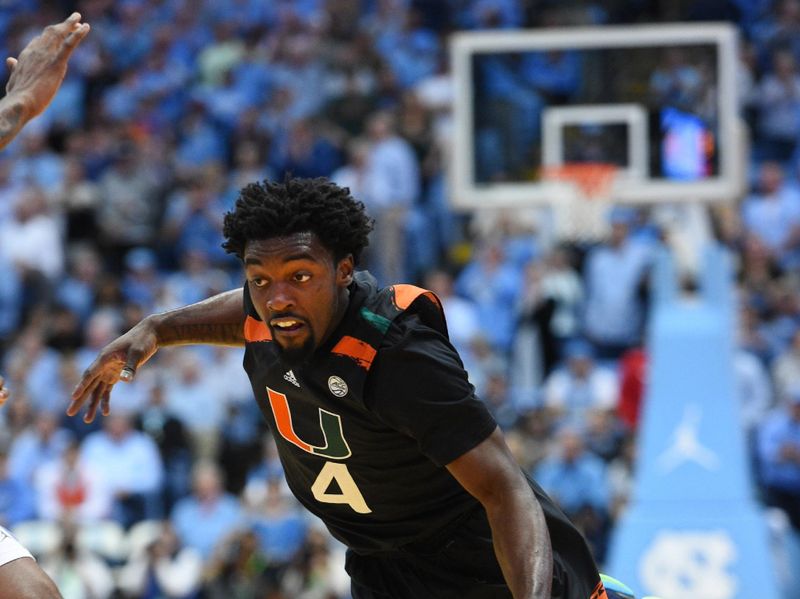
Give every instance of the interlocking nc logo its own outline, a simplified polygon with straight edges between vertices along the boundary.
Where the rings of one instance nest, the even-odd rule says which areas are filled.
[[[737,556],[736,545],[725,530],[707,531],[684,531],[666,530],[658,533],[650,546],[645,552],[639,565],[639,575],[647,591],[666,599],[734,599],[738,590],[738,580],[731,572]]]

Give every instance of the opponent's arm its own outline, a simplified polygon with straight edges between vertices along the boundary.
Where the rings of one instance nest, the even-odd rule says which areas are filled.
[[[85,23],[80,23],[81,14],[74,13],[60,24],[49,26],[23,49],[18,59],[9,57],[5,63],[12,72],[6,88],[6,96],[0,99],[0,148],[5,147],[28,121],[43,112],[55,95],[66,73],[68,59],[81,40],[88,34],[90,27]]]
[[[515,599],[549,599],[551,595],[552,575],[552,552],[549,534],[543,512],[539,503],[511,454],[499,429],[495,430],[487,439],[471,450],[447,465],[449,471],[467,491],[480,501],[486,511],[492,532],[495,553],[507,583]]]
[[[233,346],[243,346],[245,317],[241,288],[222,293],[197,303],[170,311],[146,317],[126,333],[106,346],[85,372],[73,391],[67,413],[70,417],[76,415],[88,399],[89,403],[84,419],[87,423],[93,420],[99,406],[103,415],[110,414],[109,402],[111,389],[120,380],[128,382],[132,380],[138,367],[148,361],[160,347],[193,344],[207,344]]]

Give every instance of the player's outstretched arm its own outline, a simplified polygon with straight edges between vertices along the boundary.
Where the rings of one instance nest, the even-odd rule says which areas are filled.
[[[85,372],[73,391],[67,411],[68,416],[74,416],[87,404],[84,421],[92,422],[99,407],[103,415],[110,414],[110,394],[113,387],[119,380],[131,382],[138,368],[149,360],[161,347],[192,344],[206,344],[236,346],[244,345],[244,313],[241,289],[235,289],[178,309],[146,317],[129,331],[106,346]]]
[[[58,24],[49,26],[23,49],[18,58],[9,57],[5,62],[12,73],[6,87],[6,96],[0,99],[0,148],[5,147],[28,121],[43,112],[55,95],[66,73],[68,59],[75,48],[88,33],[90,28],[88,24],[80,22],[82,16],[77,12]]]
[[[468,492],[478,499],[486,510],[492,532],[494,549],[506,581],[515,599],[547,599],[551,598],[552,574],[552,550],[544,514],[539,503],[507,447],[502,433],[497,428],[486,440],[468,452],[447,465],[448,470]]]

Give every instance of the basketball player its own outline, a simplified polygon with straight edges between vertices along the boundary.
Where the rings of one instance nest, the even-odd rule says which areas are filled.
[[[275,436],[289,486],[302,504],[323,520],[332,534],[348,546],[346,565],[354,599],[407,598],[514,599],[606,599],[606,593],[584,539],[535,482],[527,479],[512,457],[499,428],[470,385],[458,354],[450,343],[440,302],[431,292],[404,284],[380,289],[369,273],[354,270],[372,226],[362,204],[327,179],[288,179],[282,183],[263,182],[246,186],[224,223],[225,249],[242,259],[246,278],[244,288],[220,294],[203,302],[147,318],[102,350],[76,387],[67,414],[75,416],[86,403],[85,421],[91,421],[99,410],[108,415],[110,391],[118,380],[131,380],[138,367],[164,346],[197,343],[245,346],[244,364],[260,407]]]

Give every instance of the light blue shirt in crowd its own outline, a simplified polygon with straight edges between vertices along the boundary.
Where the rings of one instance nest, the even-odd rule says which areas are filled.
[[[785,444],[792,444],[796,449],[800,449],[800,422],[792,419],[786,408],[782,407],[770,413],[758,429],[758,453],[761,469],[761,476],[765,484],[776,487],[783,490],[800,494],[800,464],[779,458],[781,449]]]
[[[635,343],[640,332],[644,315],[641,304],[637,296],[640,283],[650,260],[649,247],[637,242],[626,241],[618,249],[607,246],[597,247],[588,254],[585,273],[586,291],[585,328],[590,338],[600,342],[619,344]]]
[[[20,434],[11,444],[8,459],[8,467],[11,477],[21,480],[32,481],[39,467],[51,461],[59,459],[72,438],[72,434],[65,429],[57,429],[47,440],[43,440],[32,428]]]
[[[573,462],[567,462],[560,457],[552,457],[545,460],[541,463],[534,476],[537,481],[550,496],[568,513],[573,513],[588,505],[596,509],[604,511],[608,509],[608,484],[603,461],[593,454],[586,452]]]
[[[746,231],[754,235],[768,248],[774,251],[780,256],[782,247],[788,239],[793,229],[800,226],[800,194],[795,190],[787,186],[781,189],[774,197],[767,197],[760,195],[749,196],[742,205],[742,218]]]
[[[219,542],[237,529],[244,525],[244,513],[238,499],[225,493],[212,503],[204,504],[192,496],[184,498],[177,503],[172,514],[172,522],[178,536],[183,544],[193,548],[200,552],[204,559],[208,559]]]
[[[114,492],[141,493],[146,494],[159,490],[163,477],[163,464],[154,440],[144,433],[134,430],[121,440],[115,441],[104,431],[97,431],[87,436],[82,445],[81,458],[91,467],[98,470]]]

